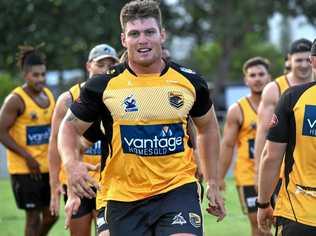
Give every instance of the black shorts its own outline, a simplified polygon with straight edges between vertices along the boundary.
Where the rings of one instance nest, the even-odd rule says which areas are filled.
[[[39,209],[49,207],[50,201],[50,192],[49,177],[48,173],[41,173],[41,180],[36,180],[32,178],[30,174],[15,174],[11,175],[11,181],[13,192],[16,202],[18,208],[26,210]]]
[[[254,185],[250,185],[248,186],[237,186],[237,190],[238,192],[241,205],[243,213],[246,214],[257,212],[257,209],[255,201],[257,197],[257,193]]]
[[[90,198],[92,199],[87,198],[83,197],[85,198],[81,198],[81,203],[79,208],[77,212],[77,213],[72,215],[72,219],[80,218],[81,217],[88,214],[92,213],[96,208],[96,198]],[[68,198],[67,195],[67,186],[65,185],[63,185],[64,193],[65,191],[64,197],[64,201],[66,205],[66,203]]]
[[[107,211],[106,215],[110,230],[111,236],[120,236],[133,235],[152,236],[150,235],[163,236],[178,233],[190,233],[199,236],[203,236],[203,222],[201,210],[200,200],[197,183],[193,182],[179,187],[166,193],[155,196],[142,200],[131,202],[108,201],[107,206]]]
[[[307,225],[285,218],[281,217],[277,217],[277,222],[278,226],[276,230],[281,229],[281,235],[284,236],[315,236],[316,234],[316,227]],[[276,235],[278,235],[278,232],[276,232]]]
[[[99,209],[98,212],[96,221],[97,225],[97,233],[99,234],[104,231],[109,230],[109,226],[107,222],[106,223],[106,218],[105,214],[106,212],[105,207],[103,207]]]

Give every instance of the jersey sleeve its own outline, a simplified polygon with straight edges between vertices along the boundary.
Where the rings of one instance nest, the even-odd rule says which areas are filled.
[[[213,103],[210,97],[210,95],[207,84],[203,78],[196,76],[194,80],[191,80],[192,83],[195,88],[196,92],[196,98],[192,108],[190,111],[190,116],[193,117],[198,117],[202,116],[208,112],[211,107]]]
[[[271,128],[269,130],[267,138],[270,141],[281,143],[288,143],[291,124],[290,126],[290,114],[291,116],[290,107],[291,107],[290,100],[290,93],[284,93],[281,97],[278,103],[270,124]]]
[[[102,100],[104,90],[105,90],[108,80],[106,76],[102,75],[98,75],[88,80],[82,88],[80,92],[79,98],[75,100],[73,104],[71,105],[70,109],[75,116],[80,119],[87,122],[92,122],[98,119],[98,118],[106,109],[105,105]]]

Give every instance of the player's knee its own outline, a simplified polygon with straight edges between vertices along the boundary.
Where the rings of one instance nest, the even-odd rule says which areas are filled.
[[[47,216],[43,217],[42,222],[43,225],[51,225],[55,223],[58,219],[59,218],[58,216],[46,215]]]
[[[28,227],[33,227],[35,228],[39,226],[40,224],[41,217],[40,216],[40,211],[34,210],[30,210],[32,211],[27,211],[26,214],[26,223]]]

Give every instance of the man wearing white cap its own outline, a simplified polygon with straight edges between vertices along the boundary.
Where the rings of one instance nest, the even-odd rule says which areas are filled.
[[[50,209],[52,215],[58,215],[60,204],[60,197],[61,193],[65,193],[64,198],[66,203],[67,197],[67,177],[63,169],[63,166],[57,148],[57,137],[60,124],[66,113],[71,103],[78,98],[82,84],[76,84],[69,90],[60,95],[56,103],[55,109],[53,114],[48,158],[49,158],[50,181],[51,191],[51,198]],[[115,49],[106,44],[101,44],[96,46],[90,51],[86,65],[86,68],[90,78],[94,75],[103,74],[113,65],[119,61]],[[95,203],[95,199],[82,198],[80,206],[76,214],[72,215],[70,222],[67,222],[67,226],[69,226],[71,235],[91,235],[91,222],[96,218]],[[83,160],[85,162],[92,168],[100,162],[101,152],[101,145],[97,138],[100,134],[98,132],[100,124],[91,125],[90,132],[88,129],[83,137],[82,142],[82,149],[84,149],[92,144],[92,146],[84,151]],[[92,170],[89,174],[97,180],[99,179],[99,172],[96,170]]]

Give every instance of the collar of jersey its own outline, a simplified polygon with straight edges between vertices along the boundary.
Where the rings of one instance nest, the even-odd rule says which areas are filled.
[[[162,76],[168,71],[169,67],[169,62],[164,59],[163,59],[165,63],[165,67],[163,69],[160,74],[156,73],[152,74],[141,74],[137,75],[129,66],[126,60],[125,65],[128,71],[132,74],[137,77],[150,77],[155,76],[160,77]]]

